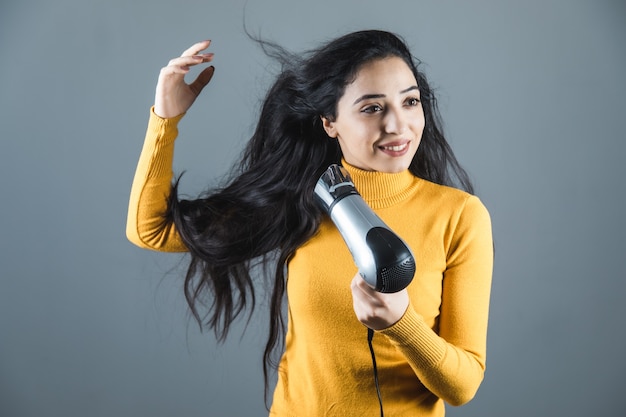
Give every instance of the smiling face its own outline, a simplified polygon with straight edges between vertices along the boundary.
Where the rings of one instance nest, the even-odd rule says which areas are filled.
[[[358,72],[353,82],[347,85],[344,93],[337,105],[337,115],[333,120],[322,117],[323,125],[328,135],[338,140],[344,159],[351,165],[364,170],[393,173],[402,171],[408,168],[418,148],[424,127],[424,116],[416,79],[407,64],[400,57],[390,57],[373,61],[364,65]]]

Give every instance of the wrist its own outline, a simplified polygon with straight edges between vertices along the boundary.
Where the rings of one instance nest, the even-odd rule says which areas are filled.
[[[164,120],[174,121],[176,122],[180,120],[186,114],[185,112],[174,115],[172,115],[168,112],[158,108],[156,104],[151,107],[151,113],[158,118]]]

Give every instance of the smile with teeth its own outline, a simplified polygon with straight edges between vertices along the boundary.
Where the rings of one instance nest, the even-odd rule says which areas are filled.
[[[392,151],[397,152],[404,150],[408,145],[409,144],[408,142],[400,145],[380,146],[380,148],[384,150],[388,150]]]

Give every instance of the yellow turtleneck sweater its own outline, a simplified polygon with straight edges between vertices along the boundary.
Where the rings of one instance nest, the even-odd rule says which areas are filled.
[[[473,398],[483,378],[485,366],[487,321],[493,258],[490,218],[487,211],[478,198],[461,191],[416,178],[407,171],[395,174],[363,171],[344,163],[362,197],[386,223],[408,243],[416,258],[416,275],[408,288],[410,304],[404,316],[394,325],[375,334],[373,341],[385,414],[391,416],[443,416],[444,401],[457,406]],[[279,376],[270,414],[278,416],[354,416],[377,415],[378,407],[366,329],[355,317],[349,283],[357,271],[348,249],[331,221],[325,220],[316,235],[298,250],[288,267],[287,295],[288,301],[288,327],[285,350],[279,368]],[[164,120],[152,113],[132,188],[127,227],[127,238],[141,247],[164,251],[185,251],[173,225],[163,224],[162,219],[172,176],[172,163],[177,124],[181,117]]]

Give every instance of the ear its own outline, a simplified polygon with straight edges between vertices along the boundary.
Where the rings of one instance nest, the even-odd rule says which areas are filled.
[[[336,138],[337,136],[337,130],[336,130],[334,121],[331,121],[328,117],[320,116],[322,123],[324,129],[328,136],[332,138]]]

